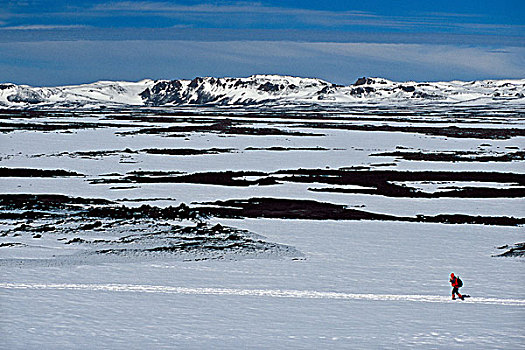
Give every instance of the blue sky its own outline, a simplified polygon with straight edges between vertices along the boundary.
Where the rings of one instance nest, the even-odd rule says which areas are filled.
[[[395,80],[466,80],[500,78],[523,78],[525,70],[525,1],[511,0],[415,1],[411,0],[365,1],[342,0],[322,1],[303,0],[215,1],[190,0],[160,1],[0,0],[0,37],[0,81],[37,85],[74,84],[99,80],[123,80],[192,78],[196,76],[245,76],[253,74],[282,74],[319,77],[337,83],[348,84],[360,76],[380,76]]]

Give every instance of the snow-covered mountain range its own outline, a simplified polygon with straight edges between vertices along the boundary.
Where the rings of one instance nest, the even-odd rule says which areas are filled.
[[[87,108],[96,108],[104,106],[172,106],[195,105],[249,105],[272,104],[285,105],[308,104],[386,103],[407,101],[416,102],[463,102],[486,103],[494,101],[509,100],[525,104],[525,79],[513,80],[491,80],[464,82],[460,81],[442,82],[395,82],[380,78],[360,78],[354,84],[346,86],[334,84],[320,79],[273,75],[254,75],[246,78],[230,78],[198,77],[192,80],[144,80],[137,82],[105,81],[72,86],[48,87],[35,87],[6,83],[0,85],[0,106],[14,108],[59,107],[77,106]]]

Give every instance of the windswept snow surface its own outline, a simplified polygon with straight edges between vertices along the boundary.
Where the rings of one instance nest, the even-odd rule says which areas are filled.
[[[418,302],[441,303],[450,301],[449,297],[433,295],[412,295],[378,294],[365,294],[330,292],[323,292],[307,290],[282,290],[260,289],[238,289],[216,288],[193,288],[146,285],[106,284],[28,284],[0,283],[0,288],[9,289],[73,290],[103,291],[116,292],[156,293],[165,294],[196,295],[222,295],[245,296],[280,298],[313,299],[333,299],[356,300],[385,301],[399,301]],[[462,302],[471,303],[517,306],[525,306],[525,299],[477,298],[473,300],[468,297]]]
[[[270,239],[292,244],[306,254],[306,260],[260,260],[180,262],[163,260],[141,263],[65,266],[3,267],[1,285],[3,347],[8,348],[34,348],[40,346],[56,348],[137,348],[150,346],[154,348],[341,348],[482,348],[520,348],[523,344],[522,328],[525,297],[523,285],[522,261],[490,258],[486,249],[499,241],[520,239],[522,233],[510,228],[407,224],[262,220],[220,221],[263,233]],[[473,297],[464,301],[451,301],[447,281],[450,271],[456,272],[466,283],[462,291]]]

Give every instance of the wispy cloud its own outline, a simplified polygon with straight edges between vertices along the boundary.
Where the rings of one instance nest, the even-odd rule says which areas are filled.
[[[362,11],[341,11],[267,5],[261,2],[198,2],[191,5],[186,5],[171,1],[111,1],[90,6],[69,5],[54,11],[8,13],[9,18],[27,25],[35,25],[35,19],[41,22],[61,24],[74,18],[77,24],[89,24],[100,27],[111,26],[111,19],[121,19],[120,26],[138,27],[148,27],[153,18],[163,19],[166,28],[175,25],[187,25],[195,27],[244,28],[279,28],[286,29],[297,28],[354,29],[408,31],[423,31],[500,34],[510,34],[514,35],[525,32],[525,26],[517,24],[493,23],[486,14],[442,12],[411,12],[411,15],[399,16]],[[122,19],[129,19],[124,25]],[[11,26],[19,26],[22,24],[18,23]]]
[[[170,2],[152,2],[146,1],[136,2],[124,1],[122,2],[111,2],[94,6],[86,12],[91,16],[128,16],[149,17],[154,16],[171,18],[198,23],[222,26],[230,26],[233,22],[237,26],[243,26],[264,28],[269,26],[288,27],[307,25],[313,25],[327,27],[355,25],[374,26],[406,26],[406,23],[402,23],[385,19],[373,13],[361,11],[331,11],[273,6],[267,6],[257,2],[233,2],[203,3],[192,5],[182,5]]]
[[[229,2],[203,3],[192,5],[182,5],[172,2],[136,1],[122,1],[120,2],[112,2],[95,5],[90,9],[94,11],[103,11],[152,13],[162,14],[193,13],[209,13],[213,14],[222,13],[247,13],[270,14],[283,14],[287,15],[308,14],[314,14],[318,15],[325,14],[332,14],[336,12],[331,11],[313,10],[297,8],[291,8],[272,6],[266,6],[259,2]],[[376,15],[362,11],[345,11],[337,13],[345,15],[368,17],[376,17]]]
[[[0,30],[63,30],[70,29],[89,28],[89,26],[83,25],[40,25],[36,24],[34,25],[28,25],[10,26],[0,27]]]
[[[468,13],[464,13],[444,12],[425,12],[421,14],[424,15],[434,17],[440,17],[447,18],[445,17],[460,18],[480,18],[484,17],[484,16],[480,14]]]
[[[466,80],[500,78],[522,78],[525,70],[525,48],[508,46],[495,48],[447,45],[414,44],[348,43],[263,41],[225,41],[221,42],[169,41],[128,41],[71,41],[8,43],[0,43],[2,80],[35,85],[44,84],[52,85],[87,82],[98,80],[139,80],[146,77],[157,79],[192,78],[196,76],[245,76],[258,73],[271,73],[318,77],[337,83],[348,84],[360,76],[381,76],[395,80]]]
[[[156,16],[177,18],[200,22],[227,23],[235,19],[239,24],[243,23],[242,18],[248,18],[247,22],[251,24],[267,25],[279,23],[285,26],[292,26],[300,24],[313,25],[330,28],[355,26],[360,27],[372,27],[402,29],[413,29],[417,28],[430,30],[471,29],[491,31],[504,30],[524,30],[525,26],[494,23],[480,23],[480,21],[488,19],[486,15],[471,13],[435,12],[424,12],[416,15],[406,16],[391,16],[363,11],[334,11],[264,5],[259,2],[232,2],[200,3],[193,5],[183,5],[172,2],[140,1],[119,1],[99,4],[94,6],[85,12],[91,16],[129,16]]]
[[[214,23],[232,21],[232,16],[248,16],[250,23],[269,24],[279,23],[288,25],[301,24],[312,24],[325,27],[348,26],[371,26],[405,28],[425,24],[432,24],[431,21],[410,17],[388,17],[365,11],[332,11],[262,5],[260,2],[206,3],[191,5],[181,5],[169,2],[139,1],[141,2],[122,1],[99,4],[93,7],[88,11],[93,15],[102,14],[106,15],[125,16],[132,14],[136,16],[160,16],[189,19],[201,21],[210,21]]]

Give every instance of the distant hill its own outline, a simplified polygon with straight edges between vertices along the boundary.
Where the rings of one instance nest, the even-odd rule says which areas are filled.
[[[246,78],[228,78],[198,77],[192,80],[143,80],[138,82],[102,81],[89,84],[53,87],[35,87],[5,83],[0,85],[0,106],[12,108],[32,108],[36,107],[61,108],[74,106],[88,108],[127,106],[180,106],[189,105],[234,106],[269,105],[276,104],[281,106],[319,104],[383,104],[407,102],[423,103],[431,101],[437,103],[441,102],[486,103],[506,100],[525,105],[525,79],[515,80],[501,80],[433,82],[395,82],[380,78],[360,78],[354,84],[346,86],[338,85],[320,79],[273,75],[254,75]]]

